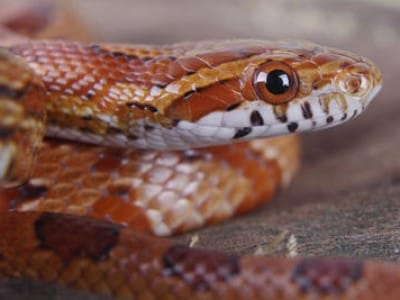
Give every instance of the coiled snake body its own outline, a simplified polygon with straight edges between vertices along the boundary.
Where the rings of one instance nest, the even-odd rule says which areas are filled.
[[[307,130],[329,127],[353,118],[361,113],[381,87],[381,73],[371,61],[350,53],[303,42],[273,42],[246,40],[185,43],[159,47],[139,45],[106,45],[47,40],[29,40],[11,37],[4,39],[0,57],[0,177],[4,187],[0,195],[0,278],[27,277],[65,284],[116,297],[142,299],[377,299],[384,295],[386,299],[399,299],[400,268],[385,263],[335,259],[294,259],[239,256],[189,248],[164,239],[149,236],[143,232],[168,235],[222,220],[234,214],[246,212],[272,197],[279,187],[288,184],[298,165],[299,148],[296,136],[256,139]],[[48,136],[60,139],[41,142],[45,129]]]

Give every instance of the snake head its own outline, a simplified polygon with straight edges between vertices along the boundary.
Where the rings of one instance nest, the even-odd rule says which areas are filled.
[[[210,68],[189,76],[184,79],[191,84],[184,96],[171,101],[165,111],[167,117],[176,121],[175,129],[195,146],[228,143],[232,141],[253,139],[309,130],[321,129],[340,124],[357,116],[363,111],[379,91],[382,84],[382,77],[378,68],[368,59],[345,51],[324,47],[308,42],[291,41],[271,42],[249,41],[234,41],[223,44],[219,49],[208,50],[208,56],[204,55],[204,49],[190,52],[193,57],[209,57],[225,55],[225,62],[229,55],[239,57],[237,60],[214,65],[209,61]]]

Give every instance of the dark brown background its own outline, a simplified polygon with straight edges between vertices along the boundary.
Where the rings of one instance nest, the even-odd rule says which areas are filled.
[[[366,258],[378,258],[400,263],[400,102],[400,11],[361,2],[305,0],[301,1],[223,0],[218,1],[142,0],[131,1],[87,0],[74,2],[98,40],[157,43],[214,38],[265,38],[272,39],[293,38],[310,39],[317,42],[346,49],[368,56],[382,68],[384,79],[384,89],[367,111],[357,120],[330,130],[303,134],[304,156],[302,169],[291,187],[258,211],[225,223],[193,232],[177,238],[186,243],[196,234],[199,239],[198,246],[242,253],[254,253],[256,249],[273,254],[288,255],[299,254],[303,255],[348,256]],[[0,285],[0,299],[86,299],[87,295],[47,285],[23,281],[13,281]]]

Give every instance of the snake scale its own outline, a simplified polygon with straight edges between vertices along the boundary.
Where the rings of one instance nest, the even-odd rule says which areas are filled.
[[[23,22],[8,22],[8,29],[3,29],[0,56],[0,175],[2,188],[0,198],[0,278],[26,277],[70,286],[116,297],[139,299],[316,299],[400,299],[400,267],[383,262],[320,258],[290,258],[241,256],[191,248],[147,233],[168,235],[194,229],[253,209],[269,199],[282,187],[289,183],[299,164],[299,145],[296,135],[274,136],[329,127],[354,118],[363,111],[380,89],[382,80],[380,71],[370,60],[351,53],[306,42],[238,40],[186,43],[160,46],[80,43],[63,40],[27,39],[9,31],[23,28]],[[42,142],[45,131],[48,138]]]

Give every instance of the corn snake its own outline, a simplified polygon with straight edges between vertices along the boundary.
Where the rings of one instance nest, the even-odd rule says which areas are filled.
[[[83,219],[79,220],[68,216],[48,214],[34,214],[28,213],[23,222],[18,220],[20,215],[10,215],[5,218],[4,228],[17,228],[21,225],[21,230],[15,230],[17,236],[8,230],[6,241],[18,240],[18,233],[26,232],[28,238],[33,238],[26,243],[42,249],[29,261],[43,260],[40,265],[45,266],[50,261],[60,266],[64,273],[59,280],[85,286],[94,291],[114,294],[118,296],[131,296],[135,293],[138,298],[165,297],[169,295],[182,299],[211,297],[232,299],[236,298],[264,298],[271,299],[280,297],[306,299],[318,299],[329,295],[333,298],[342,297],[346,299],[374,299],[385,292],[386,296],[391,297],[386,293],[395,289],[397,272],[395,267],[377,263],[368,263],[364,264],[352,261],[308,260],[267,259],[229,256],[194,250],[179,246],[172,245],[167,241],[149,238],[114,225],[99,223]],[[175,172],[185,172],[188,168],[186,163],[202,159],[212,162],[220,160],[224,166],[228,162],[236,162],[250,156],[253,160],[253,166],[245,174],[245,178],[259,179],[261,183],[255,186],[251,185],[247,188],[254,191],[259,190],[261,186],[267,182],[271,185],[256,198],[269,199],[279,185],[289,182],[298,160],[296,141],[294,137],[286,137],[273,140],[252,141],[247,144],[239,144],[237,149],[230,146],[213,147],[212,150],[188,150],[183,158],[175,158],[170,151],[166,159],[160,152],[152,155],[147,152],[139,154],[133,153],[123,154],[118,150],[105,150],[107,154],[101,154],[101,162],[93,161],[93,156],[98,156],[100,150],[96,147],[69,145],[63,145],[58,148],[58,144],[46,144],[50,149],[43,153],[55,153],[53,157],[49,158],[49,154],[41,155],[40,160],[44,162],[42,169],[36,172],[30,183],[19,188],[6,191],[3,203],[7,203],[7,208],[23,210],[32,209],[82,214],[82,207],[65,207],[66,203],[54,201],[54,198],[63,196],[70,199],[86,197],[90,199],[98,197],[97,193],[91,195],[91,190],[83,194],[67,194],[71,187],[64,184],[76,180],[73,185],[82,184],[78,174],[84,169],[93,170],[103,173],[90,180],[86,180],[84,184],[90,181],[88,187],[93,189],[93,186],[108,193],[96,206],[89,200],[86,207],[98,207],[91,216],[103,218],[105,214],[111,210],[115,214],[109,213],[105,216],[108,220],[125,224],[144,230],[152,230],[159,234],[168,234],[172,231],[183,231],[206,222],[214,222],[227,216],[217,215],[210,213],[210,220],[201,220],[196,216],[197,222],[181,225],[185,222],[177,222],[176,227],[172,227],[171,223],[159,222],[159,217],[153,215],[152,223],[143,227],[146,222],[140,212],[125,205],[119,208],[112,208],[116,195],[124,197],[124,201],[119,200],[125,203],[127,193],[130,197],[132,191],[127,188],[126,180],[104,184],[104,172],[115,173],[115,168],[119,168],[117,173],[122,173],[126,175],[127,167],[122,168],[118,162],[121,157],[130,161],[139,157],[144,157],[139,165],[146,165],[149,160],[162,161],[155,172],[145,170],[140,175],[148,178],[153,188],[157,189],[156,184],[166,184],[163,180],[169,173],[165,169],[166,165],[183,161],[183,166]],[[252,122],[256,124],[267,123],[270,119],[267,114],[273,115],[278,127],[272,128],[268,134],[277,134],[290,131],[308,130],[312,127],[324,127],[354,116],[363,110],[364,105],[356,107],[349,103],[345,118],[343,113],[339,115],[325,115],[324,109],[320,109],[322,117],[317,119],[318,109],[308,98],[307,104],[299,105],[297,110],[292,110],[284,105],[276,105],[272,111],[265,111],[257,104],[251,103],[246,110],[250,111],[244,117],[240,116],[234,117],[242,122],[239,127],[229,131],[226,135],[231,139],[244,138],[255,134],[254,130],[248,131]],[[277,47],[275,56],[292,54],[292,50],[303,59],[307,59],[311,47],[314,56],[321,51],[319,62],[323,62],[329,66],[327,74],[336,73],[338,68],[348,69],[348,64],[343,65],[343,60],[335,61],[344,55],[346,61],[354,57],[352,55],[331,49],[324,48],[309,44],[303,47],[302,43],[283,42],[277,43],[267,43],[255,41],[229,41],[216,46],[210,46],[208,42],[206,47],[201,44],[187,44],[170,47],[184,52],[184,54],[174,54],[179,58],[172,61],[179,60],[180,56],[188,55],[188,51],[195,56],[201,56],[206,48],[208,52],[211,47],[219,49],[208,55],[208,61],[202,56],[200,61],[206,60],[206,64],[216,68],[221,64],[220,60],[232,59],[234,63],[229,68],[236,63],[236,59],[243,59],[247,54],[251,57],[260,55],[260,49],[241,50],[241,47],[249,45],[264,48],[262,52]],[[38,74],[42,74],[42,78],[55,70],[45,69],[40,66],[35,70],[35,64],[47,57],[56,60],[57,56],[51,57],[52,53],[57,53],[57,48],[60,53],[86,55],[90,49],[90,55],[104,55],[103,60],[111,59],[118,61],[116,65],[123,69],[123,61],[128,60],[143,60],[150,65],[154,57],[150,57],[148,52],[142,57],[138,52],[148,51],[149,47],[134,47],[130,49],[121,46],[95,45],[87,45],[65,42],[38,42],[29,42],[11,46],[11,52],[22,56]],[[197,111],[187,116],[187,103],[203,101],[207,101],[220,87],[220,78],[217,79],[217,87],[206,89],[202,86],[191,87],[179,92],[183,99],[174,99],[171,103],[175,104],[175,108],[172,112],[162,106],[143,106],[140,98],[134,105],[129,104],[130,108],[134,110],[133,115],[143,117],[143,114],[150,121],[154,120],[154,111],[173,116],[174,120],[156,119],[164,125],[161,129],[180,126],[188,126],[185,122],[181,122],[183,116],[188,121],[203,117],[204,111]],[[319,83],[312,89],[317,91],[325,85],[331,88],[332,78],[326,81],[313,78],[312,73],[313,64],[304,64],[305,73],[296,69],[295,76],[299,77],[301,93],[306,93],[311,90],[311,85],[304,84],[307,78],[312,78],[312,83]],[[76,282],[73,265],[79,262],[87,268],[85,274],[100,273],[110,281],[110,286],[104,286],[105,279],[94,276],[95,279],[86,278],[80,273],[81,280]],[[80,123],[91,133],[98,127],[100,127],[104,118],[93,122],[87,114],[73,120],[74,124]],[[246,103],[241,99],[240,103],[223,103],[222,107],[215,103],[217,110],[227,112],[227,116],[235,113],[235,109],[246,107]],[[239,207],[239,212],[244,212],[255,206],[260,204],[259,200],[250,201],[246,199],[245,203],[253,203],[249,205],[241,205],[235,203],[229,205],[221,204],[229,214],[233,213],[230,207]],[[329,97],[325,100],[318,99],[318,103],[328,104],[326,110],[331,112],[340,109],[340,103],[348,104],[346,100],[332,101]],[[183,198],[194,191],[190,188],[183,195],[169,194],[160,199],[146,201],[147,203],[164,202],[167,207],[171,203],[169,199],[174,197]],[[36,276],[46,280],[55,280],[57,275],[61,275],[61,271],[55,274],[46,269],[38,272]],[[54,163],[76,167],[70,172],[58,173],[52,170]],[[139,272],[134,265],[124,269],[117,261],[124,258],[130,261],[135,261],[141,263]],[[348,84],[343,85],[353,91],[364,86],[363,79],[353,81],[353,76]],[[50,111],[49,118],[55,125],[52,130],[53,134],[59,132],[58,118],[53,116],[61,113],[58,111]],[[115,139],[115,135],[121,134],[121,128],[115,126],[107,134],[112,133],[112,137],[106,135],[105,143]],[[135,270],[128,278],[118,274],[110,267],[117,265],[126,272]],[[239,179],[240,188],[228,194],[230,199],[249,185]],[[235,172],[231,174],[217,174],[229,182],[240,175]],[[378,284],[380,272],[387,273],[388,279],[383,287]],[[88,90],[83,93],[77,88],[78,95],[92,99],[98,97]],[[209,127],[216,118],[225,118],[221,115],[206,118],[201,121]],[[193,212],[182,211],[166,218],[174,221],[178,216],[187,214],[193,217]],[[238,90],[237,84],[224,78],[223,85],[227,85],[233,90]],[[44,173],[49,178],[56,178],[62,182],[61,187],[53,181],[43,182]],[[380,85],[380,74],[372,64],[376,77],[371,78],[377,81],[371,86]],[[255,86],[246,86],[247,80],[242,80],[247,94],[255,91]],[[155,93],[166,88],[158,77]],[[53,226],[59,228],[63,236],[60,240],[52,231]],[[144,132],[159,123],[153,122],[143,124]],[[265,65],[265,57],[254,65],[270,68],[271,64]],[[255,168],[269,170],[265,173],[250,174]],[[43,80],[47,86],[53,85],[58,74],[53,79]],[[126,218],[128,214],[138,216],[139,221],[133,221]],[[218,192],[208,194],[206,198],[218,199]],[[145,254],[138,251],[144,244],[149,246]],[[94,236],[103,237],[100,243],[91,242]],[[51,193],[50,199],[30,199],[43,196]],[[209,189],[210,185],[215,184],[215,179],[211,178],[210,182],[203,189]],[[212,174],[203,172],[201,180],[205,180]],[[185,75],[185,79],[196,75],[193,70],[185,70],[193,74]],[[133,284],[132,290],[123,285],[123,281]],[[249,71],[252,76],[260,70],[253,67]],[[215,173],[216,167],[212,165],[205,168]],[[60,258],[70,263],[70,267],[61,264]],[[16,95],[15,90],[8,90],[5,95]],[[203,133],[207,129],[203,127],[192,131]],[[83,159],[79,159],[81,148],[85,148]],[[210,81],[214,74],[207,77],[207,72],[203,72],[204,77]],[[249,154],[248,146],[255,148],[255,153]],[[205,99],[198,99],[204,96],[203,92],[212,94]],[[68,245],[72,244],[76,248],[68,247],[62,248],[58,245]],[[66,126],[69,120],[61,120],[61,125]],[[135,194],[137,188],[144,183],[140,182],[134,186]],[[198,174],[200,169],[193,169],[191,174]],[[168,181],[169,185],[183,179],[179,179]],[[376,90],[371,91],[369,86],[367,94],[375,94]],[[75,133],[79,131],[69,131],[66,138]],[[131,138],[136,141],[141,139],[134,134]],[[128,168],[136,170],[138,162]],[[128,177],[130,182],[129,189],[135,180]],[[158,258],[150,261],[150,267],[148,263],[148,257]],[[15,260],[11,265],[14,269],[18,264]],[[306,119],[307,123],[299,123],[299,115],[301,120]],[[237,100],[232,93],[227,98]],[[206,211],[210,212],[209,204],[205,204]],[[284,153],[288,148],[293,149],[291,153]],[[287,158],[279,162],[277,158],[285,157],[286,154]],[[361,73],[369,73],[364,66]],[[252,287],[253,291],[248,291],[244,286]],[[53,87],[52,93],[57,94],[57,88]],[[336,56],[332,61],[330,56],[333,52]],[[185,184],[179,188],[186,187],[189,183],[186,179]],[[278,150],[260,151],[260,149],[274,149]],[[165,141],[174,140],[172,135]],[[198,68],[207,69],[203,64]],[[106,70],[103,74],[109,74],[110,70]],[[202,62],[189,62],[195,65]],[[266,156],[268,163],[263,165]],[[292,64],[285,61],[284,66]],[[147,191],[143,191],[140,196],[145,195]],[[26,247],[19,243],[15,246]],[[218,57],[215,53],[224,53]],[[170,93],[166,93],[166,98],[170,97]],[[80,253],[81,257],[76,257],[76,253]],[[227,124],[232,120],[227,117]],[[85,206],[84,213],[89,213]],[[366,106],[370,99],[364,101]],[[89,61],[86,56],[83,62]],[[214,67],[212,60],[217,61]],[[227,53],[231,51],[231,59]],[[140,83],[147,82],[143,78]],[[209,81],[201,84],[209,85]],[[301,54],[296,52],[301,48]],[[179,61],[179,64],[189,63]],[[27,202],[25,196],[32,202]],[[144,285],[150,285],[145,290]],[[159,128],[152,128],[151,132]],[[181,144],[176,148],[183,148]],[[88,228],[83,232],[81,228]],[[88,245],[82,241],[89,241]],[[93,140],[84,140],[89,143]],[[144,97],[140,91],[139,96]],[[74,118],[68,116],[64,119]],[[33,227],[36,231],[31,233]],[[282,171],[289,170],[286,174]],[[20,263],[30,264],[25,261]],[[355,56],[355,60],[361,59]],[[161,65],[166,64],[162,60]],[[149,229],[151,225],[155,229]],[[154,274],[162,274],[158,277]],[[396,299],[396,293],[392,297]],[[50,249],[52,254],[47,253]],[[227,71],[223,69],[222,74]],[[158,144],[153,147],[160,147]],[[233,48],[237,49],[225,51]],[[63,159],[68,156],[68,160]],[[122,216],[122,220],[117,218]],[[94,268],[99,265],[99,269]],[[113,271],[105,272],[109,269]],[[257,94],[257,98],[261,96]]]

